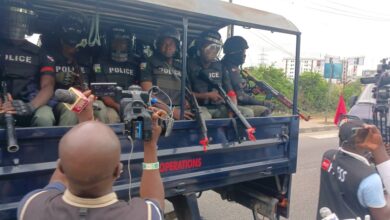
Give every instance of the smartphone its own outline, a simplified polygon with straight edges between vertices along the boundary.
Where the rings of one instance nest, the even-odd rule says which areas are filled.
[[[367,136],[369,132],[369,128],[358,127],[354,127],[353,129],[352,127],[353,137],[357,137],[362,140],[364,140]]]

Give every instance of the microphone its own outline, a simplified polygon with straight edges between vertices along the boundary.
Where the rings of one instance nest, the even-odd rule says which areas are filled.
[[[323,220],[339,220],[336,214],[331,212],[331,210],[327,207],[322,207],[319,211],[320,215],[322,219]]]
[[[84,109],[88,104],[89,103],[88,99],[83,93],[76,89],[72,87],[67,90],[61,89],[57,89],[55,92],[55,97],[59,102],[63,102],[67,109],[68,109],[74,112],[79,113],[84,110]]]

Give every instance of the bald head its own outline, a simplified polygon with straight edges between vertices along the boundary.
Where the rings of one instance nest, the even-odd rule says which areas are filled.
[[[120,155],[121,149],[119,140],[111,128],[102,123],[94,121],[89,121],[80,124],[74,127],[68,132],[63,137],[60,141],[59,147],[60,167],[68,179],[70,186],[78,187],[78,190],[87,190],[94,187],[102,183],[108,183],[112,184],[118,174],[118,167],[120,164]]]

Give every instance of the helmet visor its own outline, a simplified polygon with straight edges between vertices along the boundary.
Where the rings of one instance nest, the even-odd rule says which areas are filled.
[[[221,44],[212,43],[207,45],[202,48],[202,53],[206,60],[211,61],[217,59],[220,53],[222,46]]]

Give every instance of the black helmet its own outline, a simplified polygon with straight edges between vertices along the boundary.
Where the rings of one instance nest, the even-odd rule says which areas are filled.
[[[110,28],[108,35],[108,46],[110,50],[111,58],[113,60],[119,62],[125,62],[128,60],[129,52],[130,54],[133,50],[134,46],[135,35],[129,31],[129,30],[126,26],[120,25],[115,25]],[[115,40],[119,40],[118,39],[126,40],[126,44],[127,44],[125,48],[120,47],[120,46],[117,48],[113,48],[113,44]]]
[[[243,37],[239,36],[232,36],[226,40],[223,46],[223,51],[225,54],[229,54],[244,50],[249,48],[249,47],[246,40]]]
[[[180,42],[180,34],[177,30],[176,28],[171,25],[165,25],[161,27],[160,27],[157,32],[156,43],[155,47],[158,48],[158,47],[161,43],[163,39],[167,37],[172,38],[176,41],[177,47],[178,48],[179,48]]]
[[[81,40],[86,38],[87,31],[86,28],[86,18],[80,13],[72,11],[66,11],[58,17],[56,22],[57,32],[57,36],[66,44],[70,46],[75,46],[81,42]]]
[[[198,39],[199,46],[205,43],[214,43],[220,45],[222,45],[222,38],[219,32],[212,30],[209,30],[202,32],[199,38]]]
[[[31,35],[32,33],[31,27],[34,22],[33,20],[36,16],[33,10],[32,6],[28,1],[20,0],[0,0],[0,36],[7,39],[16,40],[23,40],[25,37],[25,35]]]

